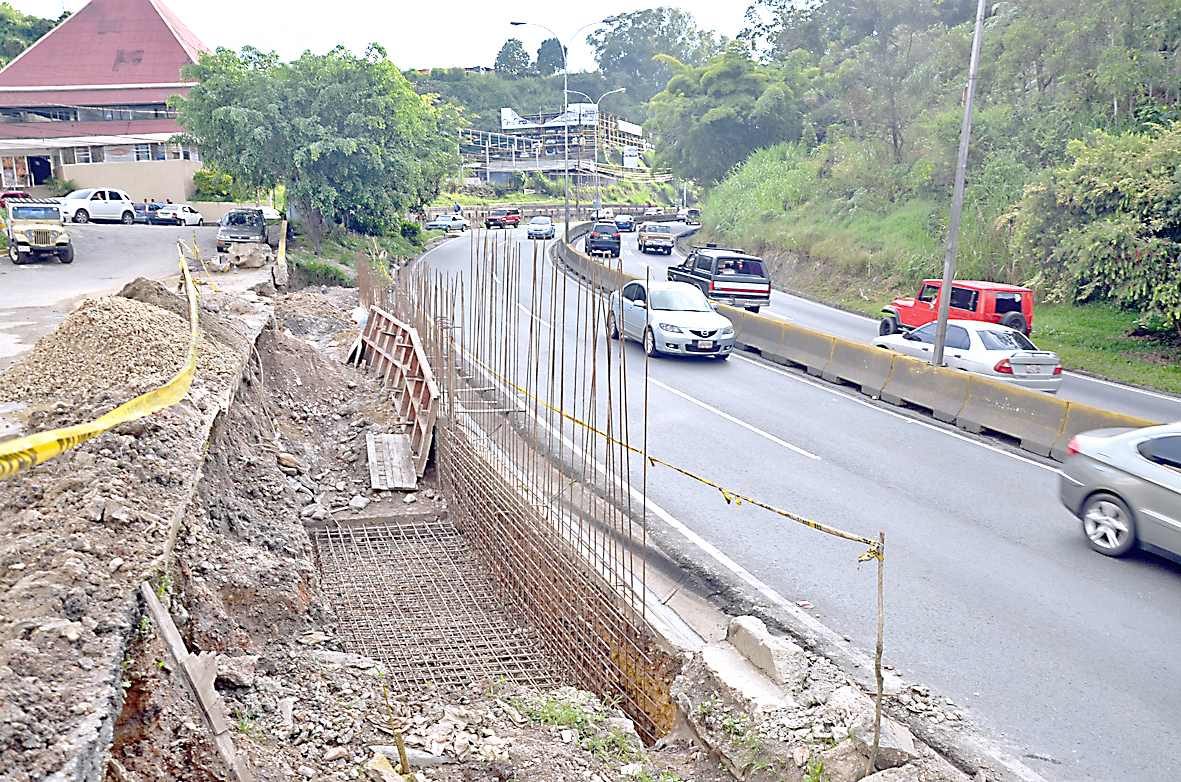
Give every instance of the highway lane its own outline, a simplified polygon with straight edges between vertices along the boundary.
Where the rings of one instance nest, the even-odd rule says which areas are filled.
[[[911,680],[927,684],[965,708],[982,732],[1007,745],[1011,753],[1048,780],[1171,780],[1181,769],[1181,709],[1172,694],[1181,682],[1175,655],[1181,636],[1172,608],[1181,603],[1181,567],[1145,554],[1118,562],[1089,551],[1074,519],[1057,503],[1055,466],[803,375],[741,354],[724,363],[679,359],[653,360],[649,419],[650,453],[767,502],[871,537],[881,528],[887,535],[887,657]],[[856,566],[859,545],[832,539],[754,507],[728,505],[717,491],[663,468],[649,470],[648,498],[789,600],[810,600],[824,623],[864,652],[872,649],[875,615],[873,600],[874,568]],[[467,241],[447,244],[427,257],[432,267],[467,270]],[[642,398],[643,354],[638,344],[625,345],[631,400]],[[575,341],[579,325],[521,311],[522,321],[540,318]],[[639,404],[632,404],[631,432],[638,443]]]
[[[1064,399],[1149,420],[1165,422],[1181,420],[1181,397],[1120,384],[1067,371],[1058,395]],[[878,320],[825,305],[780,291],[773,291],[771,307],[762,309],[762,314],[854,341],[869,342],[878,334]],[[671,256],[640,253],[636,245],[634,233],[624,233],[622,258],[624,271],[642,277],[647,273],[664,280],[666,267],[682,262],[685,257],[676,250]],[[684,233],[685,227],[679,226],[673,230]]]

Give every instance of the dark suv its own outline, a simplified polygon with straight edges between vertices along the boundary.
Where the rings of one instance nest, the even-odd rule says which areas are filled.
[[[668,267],[667,278],[672,281],[681,281],[697,286],[710,300],[738,307],[743,307],[752,312],[758,312],[761,306],[770,305],[771,281],[762,260],[744,253],[739,249],[720,248],[715,245],[707,245],[703,247],[696,247],[683,264]]]
[[[620,257],[621,247],[620,231],[614,222],[599,222],[594,224],[591,230],[587,235],[585,246],[588,255],[603,254],[608,254],[614,257]]]
[[[519,208],[499,208],[493,210],[485,219],[485,226],[490,229],[495,227],[504,228],[516,228],[519,224],[521,220],[521,212]]]

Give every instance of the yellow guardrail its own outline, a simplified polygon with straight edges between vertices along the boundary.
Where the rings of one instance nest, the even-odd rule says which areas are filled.
[[[183,252],[178,244],[178,253],[189,305],[190,335],[190,346],[185,364],[171,380],[161,387],[136,397],[93,421],[0,442],[0,478],[5,478],[19,471],[32,468],[120,424],[138,419],[177,403],[187,394],[195,372],[199,334],[196,292]]]

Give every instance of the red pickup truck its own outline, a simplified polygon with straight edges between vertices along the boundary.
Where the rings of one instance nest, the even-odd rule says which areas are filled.
[[[1033,308],[1032,291],[1027,288],[993,282],[957,280],[953,282],[949,306],[949,318],[997,323],[1020,331],[1028,336],[1032,330]],[[942,280],[929,278],[923,282],[919,295],[913,298],[898,298],[884,309],[878,333],[883,336],[919,327],[937,319]]]

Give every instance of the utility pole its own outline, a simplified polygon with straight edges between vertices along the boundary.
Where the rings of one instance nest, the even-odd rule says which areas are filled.
[[[966,166],[971,126],[971,119],[982,39],[983,23],[985,11],[985,0],[978,0],[978,5],[969,70],[969,78],[964,101],[964,112],[953,195],[952,209],[942,283],[939,298],[936,332],[932,362],[934,366],[942,366],[946,341],[950,297],[955,274],[956,255],[958,248],[958,235],[965,184]]]

